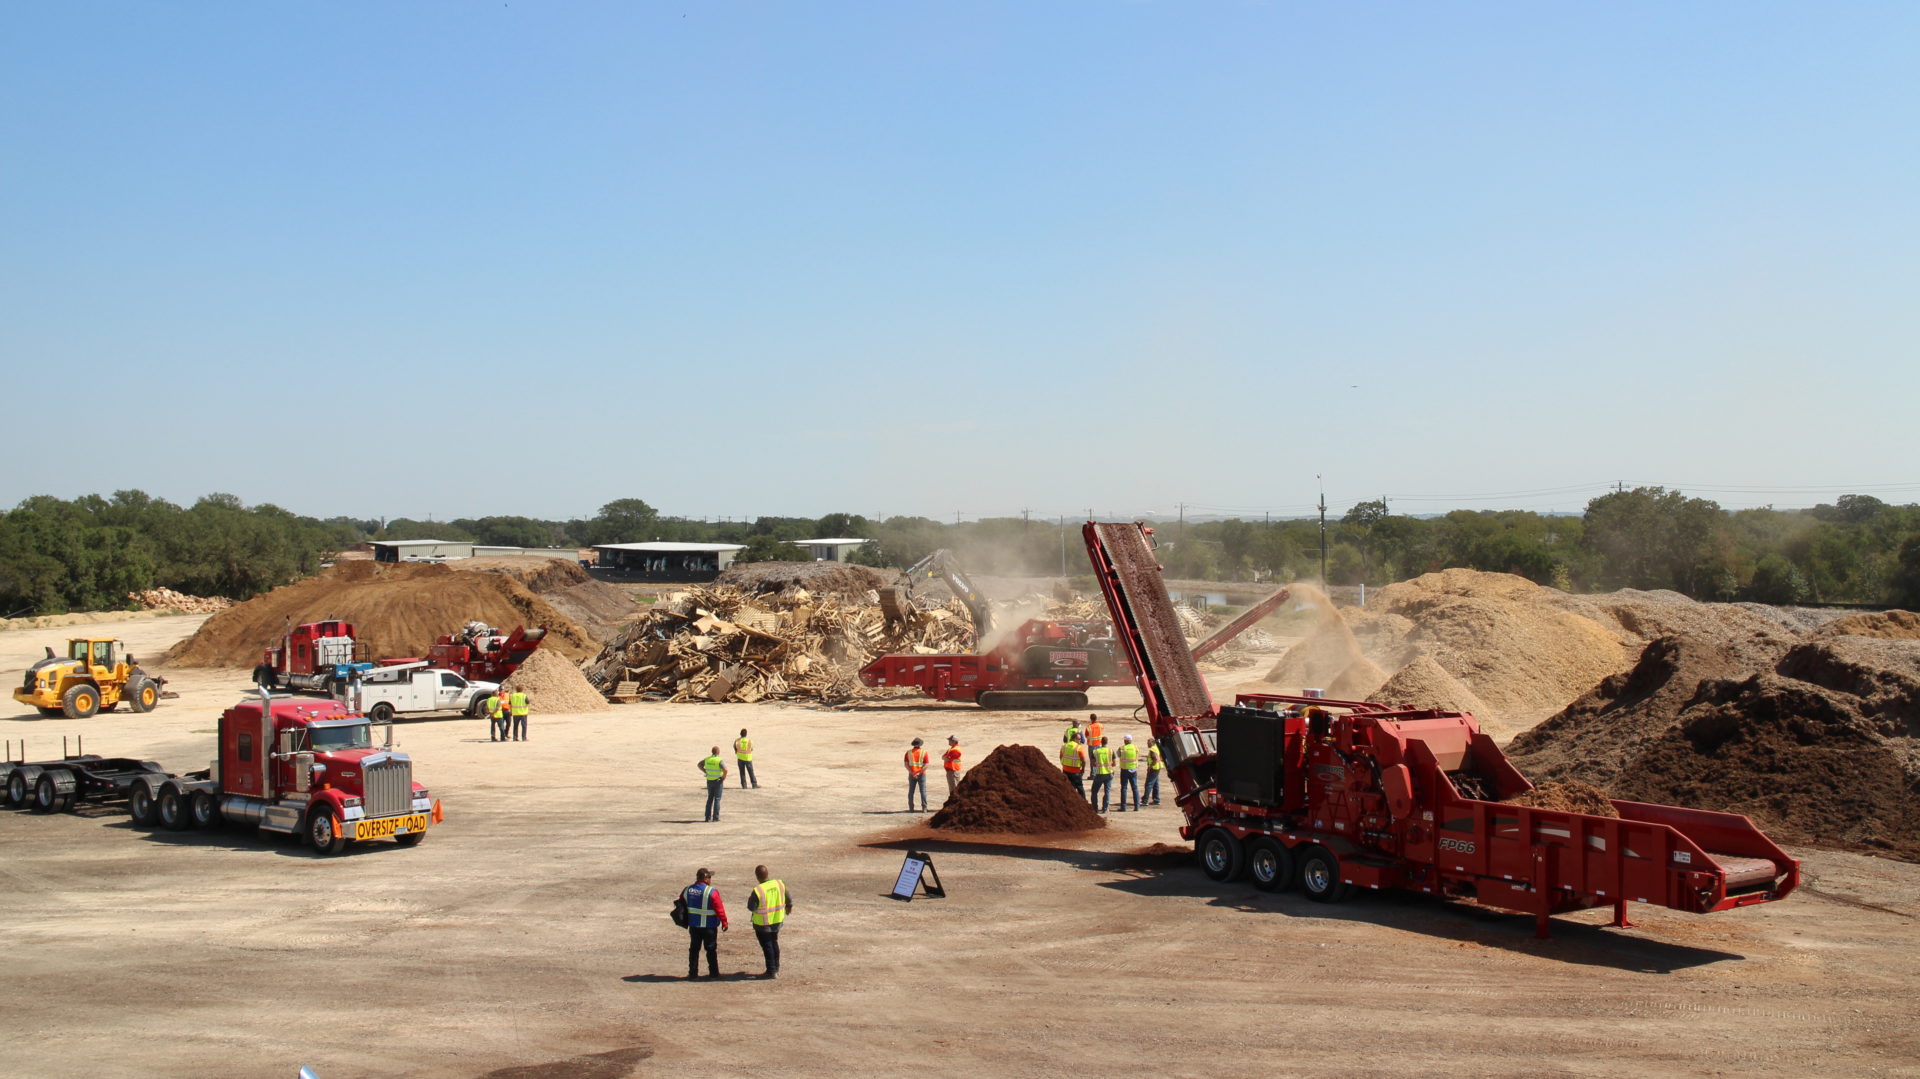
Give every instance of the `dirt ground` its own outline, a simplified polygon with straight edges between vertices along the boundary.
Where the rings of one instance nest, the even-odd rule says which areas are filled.
[[[973,1075],[987,1077],[1131,1071],[1170,1076],[1468,1076],[1920,1076],[1915,1000],[1920,978],[1920,865],[1801,849],[1811,883],[1785,902],[1707,917],[1634,906],[1635,929],[1605,929],[1600,911],[1557,919],[1554,940],[1534,941],[1530,918],[1407,896],[1371,895],[1334,907],[1205,880],[1178,839],[1174,807],[1118,815],[1084,842],[929,838],[921,814],[904,812],[901,754],[911,736],[959,735],[972,761],[1004,741],[1054,746],[1064,717],[909,704],[840,711],[770,705],[630,706],[579,716],[539,713],[526,744],[491,744],[475,719],[404,722],[398,736],[447,814],[420,848],[368,843],[324,861],[292,842],[243,834],[133,830],[118,807],[55,817],[0,811],[0,959],[8,985],[0,1011],[0,1075],[279,1076],[494,1076]],[[175,671],[178,697],[151,714],[49,721],[0,701],[0,738],[26,739],[28,758],[57,755],[60,735],[84,735],[89,752],[150,757],[177,771],[206,766],[215,716],[245,690],[245,671]],[[698,866],[711,866],[735,925],[721,940],[724,980],[685,983],[685,934],[666,918],[672,896]],[[764,982],[744,903],[756,862],[788,880],[795,902],[779,981]],[[727,791],[721,823],[703,824],[697,759],[747,726],[754,733],[762,788]],[[949,897],[901,903],[886,896],[907,847],[931,851]],[[154,656],[201,621],[181,617],[101,625]],[[10,680],[64,631],[0,632],[0,677]],[[1094,698],[1111,730],[1128,731],[1132,691],[1108,688]]]

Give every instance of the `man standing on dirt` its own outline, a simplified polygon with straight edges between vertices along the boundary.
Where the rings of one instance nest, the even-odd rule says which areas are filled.
[[[1089,721],[1085,734],[1087,747],[1091,750],[1105,743],[1102,725],[1097,714],[1090,714]]]
[[[785,918],[793,909],[792,897],[783,880],[770,879],[768,867],[762,865],[755,868],[755,876],[758,883],[750,895],[749,908],[756,937],[762,950],[765,970],[759,977],[763,979],[776,979],[780,965],[779,930]]]
[[[1084,747],[1077,739],[1063,742],[1060,752],[1061,765],[1065,774],[1072,784],[1077,794],[1083,799],[1087,796],[1084,781],[1084,769],[1085,755]]]
[[[1102,737],[1094,746],[1091,752],[1091,757],[1094,775],[1089,800],[1090,805],[1096,812],[1107,813],[1110,804],[1113,762],[1113,752]]]
[[[1148,765],[1144,791],[1147,804],[1160,805],[1160,775],[1164,768],[1161,750],[1157,742],[1149,741],[1147,755]]]
[[[706,822],[714,822],[720,820],[720,804],[728,771],[720,755],[720,747],[714,745],[709,756],[697,764],[701,768],[707,784],[707,798],[704,818]]]
[[[489,721],[490,741],[497,742],[501,740],[501,727],[500,718],[503,701],[499,692],[495,691],[482,701],[481,712]]]
[[[734,746],[741,788],[746,789],[751,781],[752,787],[757,789],[758,785],[753,765],[753,747],[747,729],[742,728]]]
[[[918,790],[921,810],[925,811],[927,807],[925,772],[929,759],[928,755],[923,748],[923,739],[915,737],[904,757],[908,778],[908,811],[914,811],[914,792]]]
[[[1133,743],[1131,734],[1123,735],[1123,741],[1118,753],[1118,763],[1120,778],[1120,811],[1126,811],[1129,790],[1132,791],[1133,808],[1137,813],[1141,807],[1138,771],[1138,749]]]
[[[718,932],[728,929],[728,920],[721,897],[711,883],[712,872],[704,867],[697,871],[695,882],[684,889],[682,895],[687,908],[690,939],[688,957],[690,980],[697,979],[700,951],[705,950],[709,977],[718,978],[717,947]]]
[[[949,736],[948,747],[943,753],[943,764],[947,781],[949,796],[953,794],[960,780],[962,754],[957,736]]]
[[[513,736],[513,740],[526,741],[528,716],[530,709],[529,696],[522,690],[516,689],[509,695],[508,700]]]
[[[492,729],[493,741],[508,741],[508,698],[505,692],[495,692],[489,713]]]
[[[1063,745],[1069,743],[1081,743],[1084,737],[1077,718],[1070,720],[1070,725],[1063,734]]]

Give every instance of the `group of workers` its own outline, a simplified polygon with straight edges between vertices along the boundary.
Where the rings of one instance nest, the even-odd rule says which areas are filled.
[[[1160,805],[1160,778],[1165,765],[1159,744],[1149,741],[1144,753],[1135,745],[1131,734],[1126,734],[1117,748],[1109,745],[1097,714],[1090,714],[1087,728],[1082,729],[1076,717],[1064,733],[1060,753],[1061,768],[1076,789],[1098,813],[1109,812],[1114,773],[1120,774],[1120,811],[1126,811],[1129,792],[1136,812],[1145,804]],[[1139,770],[1143,760],[1146,766],[1145,789],[1140,786]],[[1086,786],[1086,776],[1092,776],[1091,791]]]
[[[481,711],[490,721],[491,741],[527,740],[527,721],[530,710],[530,695],[517,689],[509,692],[494,692],[481,702]]]
[[[697,763],[706,781],[707,793],[704,822],[718,821],[725,782],[730,773],[721,755],[721,748],[716,745],[710,750],[710,755]],[[747,729],[743,728],[733,744],[734,755],[742,789],[759,787],[753,763],[753,745]]]
[[[908,812],[914,811],[916,790],[919,798],[919,810],[928,810],[925,775],[930,761],[923,739],[915,737],[904,757],[908,785],[907,790]],[[955,791],[960,781],[962,753],[957,735],[947,738],[948,745],[942,756],[949,797]]]
[[[698,979],[700,954],[704,950],[709,978],[718,978],[718,934],[729,929],[728,917],[720,894],[714,885],[712,870],[704,867],[697,870],[695,882],[682,889],[679,899],[684,905],[689,936],[688,979]],[[792,895],[783,880],[771,877],[767,867],[761,864],[754,869],[756,884],[749,896],[748,905],[755,934],[762,951],[765,968],[758,978],[776,979],[780,966],[779,929],[793,909]]]

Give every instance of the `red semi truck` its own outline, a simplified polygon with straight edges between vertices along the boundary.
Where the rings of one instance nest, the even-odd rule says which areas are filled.
[[[142,772],[126,789],[130,817],[138,824],[178,830],[213,827],[223,822],[297,836],[322,854],[338,854],[348,842],[390,838],[404,846],[416,845],[442,817],[441,807],[413,777],[410,756],[392,750],[392,727],[351,713],[337,702],[273,696],[263,690],[258,699],[246,699],[227,709],[218,721],[218,755],[206,771],[180,776]]]
[[[1181,638],[1150,542],[1151,530],[1139,523],[1087,523],[1083,535],[1186,820],[1180,834],[1192,842],[1205,875],[1221,882],[1248,875],[1264,891],[1299,886],[1312,901],[1337,902],[1358,889],[1395,889],[1457,898],[1535,915],[1538,936],[1547,936],[1550,914],[1611,905],[1616,926],[1625,926],[1629,900],[1703,914],[1782,899],[1798,885],[1799,865],[1741,815],[1612,800],[1617,817],[1526,807],[1506,801],[1533,789],[1468,713],[1397,709],[1384,704],[1274,695],[1241,695],[1233,705],[1216,706]]]

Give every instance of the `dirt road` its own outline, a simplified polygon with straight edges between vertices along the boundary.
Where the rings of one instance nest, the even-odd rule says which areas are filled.
[[[403,722],[399,739],[448,816],[418,849],[372,843],[324,861],[294,843],[230,831],[209,834],[136,831],[118,810],[52,817],[0,811],[0,959],[6,978],[0,1075],[291,1076],[304,1063],[325,1079],[359,1076],[704,1076],[1145,1074],[1439,1077],[1919,1075],[1914,1003],[1920,980],[1920,866],[1804,850],[1812,885],[1784,903],[1706,917],[1635,906],[1636,929],[1606,930],[1602,913],[1556,919],[1556,939],[1535,942],[1529,918],[1410,897],[1366,896],[1336,908],[1207,881],[1180,848],[1172,806],[1121,815],[1087,840],[997,843],[930,838],[905,805],[900,757],[910,737],[959,735],[972,761],[1003,741],[1054,747],[1064,718],[912,704],[842,711],[772,706],[628,706],[584,716],[544,716],[536,708],[527,744],[491,744],[475,719]],[[245,690],[245,671],[184,671],[171,686],[182,694],[151,714],[45,721],[5,701],[0,733],[48,756],[62,733],[85,733],[89,752],[150,757],[177,771],[206,766],[215,716]],[[721,942],[724,971],[761,969],[744,907],[752,866],[763,861],[789,882],[796,902],[780,981],[685,982],[685,934],[666,919],[673,893],[709,865],[735,922]],[[721,823],[702,824],[698,757],[752,729],[762,789],[727,792]],[[933,852],[950,897],[901,903],[885,897],[907,845]],[[0,677],[13,679],[53,633],[0,632]],[[154,654],[198,618],[106,625]],[[1130,730],[1131,691],[1099,690],[1095,701],[1114,732]]]

